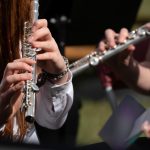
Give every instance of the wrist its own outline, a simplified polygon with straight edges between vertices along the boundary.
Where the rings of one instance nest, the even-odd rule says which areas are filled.
[[[66,83],[68,81],[69,75],[68,76],[69,73],[68,72],[60,78],[56,80],[57,79],[53,79],[47,80],[53,84],[59,84]]]
[[[64,60],[66,67],[63,71],[57,74],[50,73],[44,70],[43,69],[41,74],[39,74],[37,83],[39,86],[43,85],[46,81],[46,80],[50,82],[55,84],[58,83],[63,83],[67,81],[68,79],[69,64],[69,62],[67,58],[66,57],[62,57],[64,58]]]

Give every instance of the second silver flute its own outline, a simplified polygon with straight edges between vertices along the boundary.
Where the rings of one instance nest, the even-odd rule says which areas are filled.
[[[72,63],[69,67],[73,74],[75,75],[83,71],[91,66],[97,66],[98,64],[103,62],[109,58],[121,52],[126,49],[129,45],[134,44],[136,44],[150,37],[150,33],[147,29],[142,26],[142,27],[139,28],[130,32],[128,37],[125,43],[119,44],[115,46],[117,47],[107,50],[109,51],[101,52],[98,50],[97,49],[92,52],[84,57]]]

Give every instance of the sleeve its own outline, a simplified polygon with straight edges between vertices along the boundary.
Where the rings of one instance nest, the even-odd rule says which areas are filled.
[[[72,105],[73,101],[73,91],[72,78],[72,74],[69,70],[69,78],[67,82],[65,84],[61,85],[56,85],[52,84],[48,81],[41,87],[39,92],[37,95],[36,99],[36,103],[35,118],[37,123],[42,126],[51,129],[57,129],[61,127],[64,123],[67,117],[69,111]]]

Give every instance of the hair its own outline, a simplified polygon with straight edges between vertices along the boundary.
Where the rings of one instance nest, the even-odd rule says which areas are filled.
[[[3,74],[3,73],[8,62],[12,62],[15,58],[16,59],[20,58],[20,41],[22,44],[23,38],[24,21],[31,21],[32,17],[32,1],[34,0],[0,0],[0,65],[1,63],[0,72],[0,81],[2,80]],[[18,125],[18,127],[17,131],[19,134],[19,138],[17,137],[20,141],[22,140],[25,134],[26,130],[26,124],[24,121],[24,117],[23,113],[19,110],[16,115],[16,121]],[[13,135],[13,131],[14,117],[11,121],[10,119],[5,126],[4,132],[0,135],[6,137],[11,140],[16,136]]]

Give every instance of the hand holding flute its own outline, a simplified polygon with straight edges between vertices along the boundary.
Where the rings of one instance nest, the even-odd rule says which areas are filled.
[[[150,34],[147,27],[142,26],[137,29],[132,31],[133,32],[128,33],[127,29],[121,29],[123,30],[120,35],[114,32],[113,30],[109,29],[105,31],[105,36],[106,34],[105,40],[102,40],[99,44],[99,48],[95,49],[93,52],[78,60],[69,65],[72,72],[74,75],[80,72],[81,72],[91,66],[96,66],[100,63],[107,62],[112,57],[120,53],[129,47],[129,45],[137,44],[138,43],[150,37]],[[135,49],[133,48],[135,47],[131,46],[131,51]],[[122,35],[123,33],[123,37]]]
[[[114,56],[107,60],[106,59],[106,64],[109,65],[114,73],[118,76],[130,87],[141,93],[150,95],[150,39],[148,39],[149,50],[148,48],[147,53],[145,59],[141,62],[140,63],[135,60],[133,56],[134,51],[136,51],[136,46],[132,44],[128,46],[126,50]],[[107,29],[105,32],[105,39],[101,41],[100,40],[99,47],[98,47],[100,52],[103,52],[108,50],[109,49],[115,49],[117,44],[124,44],[129,37],[129,33],[127,29],[123,28],[120,31],[120,33],[117,33],[111,29]],[[141,127],[141,130],[145,133],[146,137],[150,138],[150,123],[147,121],[145,121]],[[141,27],[145,29],[146,29],[148,34],[149,34],[150,30],[150,23],[148,23]]]
[[[110,66],[113,72],[120,78],[130,87],[140,92],[150,94],[150,80],[148,76],[150,75],[149,66],[150,68],[150,59],[146,60],[142,60],[144,61],[140,63],[135,60],[133,56],[133,54],[136,49],[136,44],[140,42],[146,38],[142,39],[142,35],[141,37],[139,36],[140,41],[134,42],[135,40],[131,38],[132,32],[130,34],[126,28],[122,28],[119,33],[117,33],[111,29],[107,29],[105,32],[105,39],[99,42],[99,46],[98,48],[100,52],[105,53],[111,49],[112,51],[116,49],[117,45],[126,45],[127,42],[130,41],[130,37],[132,42],[128,44],[128,45],[124,47],[124,51],[122,51],[116,55],[113,56],[106,60],[105,63]],[[148,38],[149,38],[150,24],[150,23],[148,23],[138,29],[144,29],[146,32]],[[149,50],[147,51],[147,55],[150,55]]]

